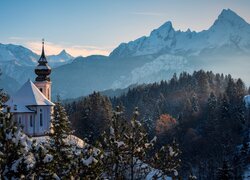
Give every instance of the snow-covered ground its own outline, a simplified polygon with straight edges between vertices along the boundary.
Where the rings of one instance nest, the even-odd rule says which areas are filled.
[[[83,140],[73,135],[71,135],[67,138],[69,143],[73,145],[77,145],[79,148],[83,148],[86,144]],[[36,140],[37,143],[43,143],[48,142],[49,138],[49,136],[41,136],[37,137],[33,137],[30,139],[35,140]]]
[[[245,171],[243,175],[243,179],[245,180],[249,180],[250,178],[250,164]]]

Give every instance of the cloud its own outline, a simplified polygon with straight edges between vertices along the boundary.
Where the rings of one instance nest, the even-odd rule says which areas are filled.
[[[56,44],[51,42],[45,42],[45,46],[46,54],[50,55],[53,54],[57,54],[61,52],[64,49],[70,54],[74,56],[87,56],[96,54],[103,55],[107,55],[109,54],[111,50],[109,49],[104,48],[100,47],[90,46],[72,45],[74,46]],[[41,42],[35,41],[31,42],[28,42],[27,41],[26,46],[31,49],[35,52],[39,54],[41,53]]]
[[[64,49],[70,54],[73,56],[80,56],[99,55],[109,55],[109,54],[113,48],[114,47],[102,47],[83,45],[79,45],[59,44],[45,41],[45,49],[46,55],[54,55],[59,53]],[[18,37],[10,37],[9,39],[11,43],[17,44],[21,44],[26,47],[30,49],[34,52],[40,55],[42,46],[41,41],[33,40],[27,40],[26,38]]]

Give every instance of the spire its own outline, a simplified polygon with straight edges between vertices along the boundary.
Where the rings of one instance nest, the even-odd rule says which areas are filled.
[[[42,50],[41,57],[39,58],[37,67],[35,69],[35,73],[37,74],[36,81],[50,81],[50,77],[49,76],[51,72],[51,68],[48,65],[48,63],[45,55],[44,46],[44,39],[42,39]]]
[[[47,63],[47,62],[44,50],[44,39],[42,39],[42,51],[41,56],[38,62],[41,63],[39,62],[43,62]]]

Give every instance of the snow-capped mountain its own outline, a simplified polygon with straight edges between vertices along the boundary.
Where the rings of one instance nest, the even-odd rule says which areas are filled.
[[[190,68],[187,59],[181,56],[166,55],[166,54],[158,57],[152,61],[145,64],[132,70],[127,76],[122,76],[112,84],[111,88],[113,89],[126,88],[132,84],[141,84],[145,83],[158,82],[164,79],[169,76],[171,77],[174,73],[179,73],[183,71],[189,72]]]
[[[71,98],[89,94],[94,91],[101,91],[110,89],[123,88],[133,84],[149,83],[163,80],[167,80],[175,73],[179,73],[183,71],[191,71],[200,69],[209,70],[220,73],[231,74],[236,78],[241,77],[249,86],[250,82],[248,76],[250,63],[249,59],[250,49],[250,25],[243,19],[231,10],[223,10],[211,27],[207,30],[199,32],[188,30],[184,32],[174,29],[171,22],[167,22],[158,28],[152,31],[148,37],[144,36],[134,41],[127,43],[123,43],[112,52],[109,57],[103,56],[78,57],[71,61],[71,57],[65,50],[57,55],[47,57],[50,66],[54,67],[51,74],[51,78],[53,83],[53,90],[54,96],[59,94],[63,98]],[[7,76],[14,79],[21,84],[29,78],[34,79],[34,65],[28,66],[22,64],[32,64],[35,56],[35,63],[40,56],[32,55],[24,51],[23,54],[31,58],[24,58],[27,62],[22,59],[17,59],[10,61],[4,61],[0,59],[0,67]],[[3,53],[10,60],[15,57],[12,52],[8,50]]]
[[[209,29],[199,32],[192,31],[188,30],[184,32],[179,30],[177,31],[173,28],[172,23],[168,21],[157,29],[153,30],[148,37],[144,36],[134,41],[127,43],[123,43],[118,46],[110,55],[111,57],[115,58],[153,54],[159,53],[162,54],[167,53],[171,54],[192,55],[196,55],[200,54],[203,50],[208,49],[220,48],[227,47],[231,47],[244,52],[250,52],[250,25],[243,19],[230,9],[226,9],[228,10],[223,10],[214,23]]]
[[[37,64],[38,58],[39,60],[40,55],[36,54],[27,48],[24,47],[19,45],[9,44],[1,44],[0,42],[0,68],[3,74],[14,79],[20,83],[26,82],[29,78],[33,79],[35,75],[34,74],[34,68]],[[57,55],[55,55],[47,56],[47,61],[48,59],[49,65],[53,68],[57,67],[71,62],[75,58],[69,54],[64,50],[63,50]]]
[[[53,67],[55,67],[65,64],[70,63],[74,58],[74,57],[70,55],[70,54],[65,51],[67,50],[62,50],[59,54],[55,55],[48,56],[48,60],[49,64]]]
[[[24,47],[19,45],[9,44],[1,44],[0,42],[0,63],[5,62],[11,62],[15,61],[18,65],[25,66],[33,66],[37,65],[37,62],[40,56],[41,55],[39,55]],[[53,55],[47,56],[47,59],[50,64],[50,66],[54,67],[55,64],[57,66],[70,62],[74,57],[69,54],[64,50],[63,50],[57,55]]]
[[[24,47],[19,45],[7,44],[1,44],[0,42],[0,63],[5,62],[11,61],[15,61],[20,65],[29,66],[33,66],[37,63],[37,59],[40,57],[38,55],[34,53],[30,50]]]

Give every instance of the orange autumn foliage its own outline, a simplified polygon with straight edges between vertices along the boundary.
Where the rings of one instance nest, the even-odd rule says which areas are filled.
[[[174,127],[177,123],[176,119],[171,116],[172,115],[166,114],[161,114],[159,118],[156,122],[156,133],[159,134],[163,133],[169,130]]]

